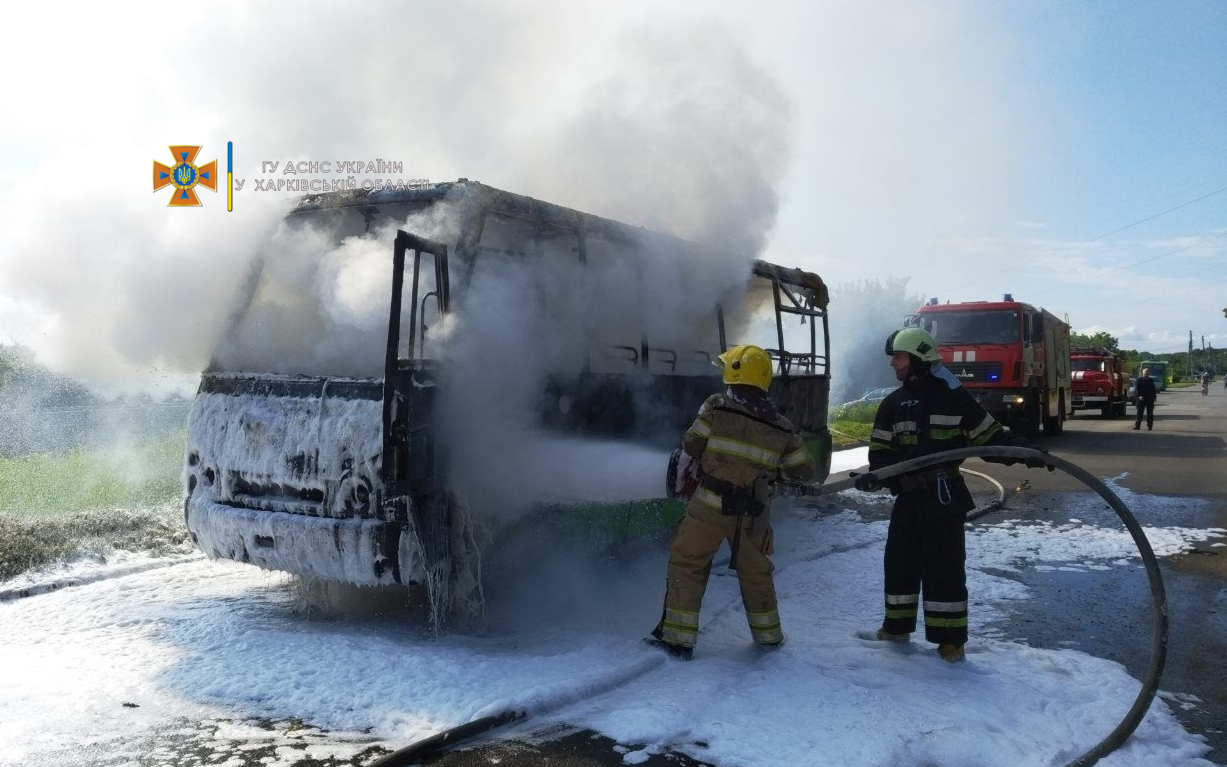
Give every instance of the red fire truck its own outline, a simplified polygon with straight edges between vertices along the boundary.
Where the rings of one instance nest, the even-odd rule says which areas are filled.
[[[1098,409],[1104,418],[1126,415],[1128,406],[1128,378],[1125,374],[1122,360],[1109,350],[1102,348],[1077,348],[1072,351],[1071,357],[1072,379],[1072,410]]]
[[[1072,400],[1071,387],[1069,324],[1048,311],[1015,300],[1007,293],[1001,301],[983,301],[939,304],[936,299],[930,299],[909,322],[926,330],[934,336],[947,369],[957,377],[982,406],[1003,423],[1024,434],[1035,435],[1041,428],[1048,435],[1060,434]]]

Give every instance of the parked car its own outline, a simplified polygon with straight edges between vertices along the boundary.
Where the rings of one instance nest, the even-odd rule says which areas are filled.
[[[842,403],[832,408],[831,413],[831,417],[836,419],[845,417],[853,408],[864,405],[875,405],[885,399],[887,395],[894,391],[896,387],[887,387],[874,389],[868,391],[858,399]]]
[[[1129,405],[1136,405],[1137,388],[1136,387],[1136,377],[1132,376],[1129,379],[1128,394],[1127,394]]]

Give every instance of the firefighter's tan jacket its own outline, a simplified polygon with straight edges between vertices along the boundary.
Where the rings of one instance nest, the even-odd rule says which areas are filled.
[[[752,488],[757,478],[765,472],[772,480],[779,474],[789,479],[804,481],[816,476],[816,465],[790,421],[779,413],[765,396],[748,387],[730,387],[727,392],[710,396],[703,404],[695,421],[683,436],[682,449],[700,461],[700,477],[710,477],[747,489]],[[716,510],[721,508],[721,496],[701,482],[693,500]]]

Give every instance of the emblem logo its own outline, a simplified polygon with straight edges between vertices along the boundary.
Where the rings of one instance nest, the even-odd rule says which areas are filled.
[[[183,207],[202,206],[195,189],[198,184],[214,192],[217,190],[217,160],[198,167],[194,162],[201,146],[173,145],[169,147],[176,164],[172,167],[153,160],[153,191],[156,192],[172,184],[175,188],[168,203],[168,207]]]

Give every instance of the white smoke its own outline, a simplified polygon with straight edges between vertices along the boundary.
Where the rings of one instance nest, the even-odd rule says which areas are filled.
[[[235,2],[181,10],[174,34],[150,35],[143,18],[165,18],[161,5],[88,12],[97,27],[115,31],[104,43],[83,32],[70,41],[93,63],[88,71],[48,63],[37,90],[20,85],[19,100],[59,112],[56,140],[77,140],[72,153],[50,154],[0,208],[0,295],[20,295],[50,318],[36,349],[42,362],[74,376],[120,376],[153,368],[193,374],[209,365],[277,372],[378,375],[383,353],[392,226],[338,243],[316,232],[281,223],[295,195],[256,191],[256,181],[286,180],[287,163],[385,160],[403,163],[403,177],[447,181],[461,177],[703,243],[703,261],[686,264],[652,249],[633,265],[595,246],[586,281],[576,279],[575,264],[525,273],[493,269],[477,276],[453,325],[432,328],[430,339],[447,342],[448,388],[441,412],[459,481],[479,514],[505,514],[562,486],[590,496],[596,482],[640,498],[663,487],[664,457],[606,450],[529,449],[543,377],[571,370],[586,346],[649,334],[655,344],[684,352],[699,327],[714,334],[713,299],[744,282],[772,231],[791,151],[790,107],[781,86],[755,63],[734,28],[699,13],[635,20],[637,14],[551,2],[515,7],[489,2],[373,5],[358,14],[346,5],[307,2],[288,15],[280,5]],[[151,190],[151,161],[169,162],[168,144],[200,144],[200,163],[216,158],[224,169],[226,142],[234,144],[234,177],[245,181],[228,213],[225,194],[200,190],[201,209],[167,209],[168,190]],[[86,132],[60,102],[88,88],[87,107],[121,83],[121,121],[95,121]],[[241,311],[244,345],[230,345],[225,329]],[[28,25],[54,27],[52,14],[27,6]],[[249,307],[244,299],[255,266],[264,276]],[[90,158],[105,158],[110,174],[83,173]],[[432,224],[414,221],[406,225],[429,237]],[[22,130],[18,122],[0,116],[6,130]],[[13,72],[21,63],[5,58],[0,63]]]
[[[838,318],[840,332],[832,337],[832,356],[833,360],[831,404],[857,399],[869,389],[898,385],[885,352],[885,341],[889,334],[902,327],[905,317],[914,314],[923,301],[923,297],[909,294],[907,278],[841,284],[832,291],[831,313]]]
[[[607,73],[593,81],[575,114],[561,126],[557,136],[531,153],[545,185],[571,190],[571,201],[578,207],[714,245],[742,259],[761,253],[774,226],[779,204],[779,185],[790,161],[792,107],[779,82],[752,60],[740,38],[729,26],[710,18],[688,19],[685,27],[639,25],[623,32],[618,42],[618,55],[605,63]],[[550,156],[567,158],[566,162],[550,162]]]
[[[445,8],[403,4],[375,5],[362,15],[335,4],[304,2],[290,18],[275,4],[236,2],[182,11],[175,24],[192,43],[185,52],[180,34],[149,34],[162,9],[154,3],[84,11],[64,30],[52,8],[24,6],[13,21],[27,28],[62,28],[66,47],[90,66],[45,59],[31,78],[5,78],[5,100],[60,120],[37,134],[10,111],[0,122],[9,139],[30,146],[37,169],[9,191],[0,212],[0,292],[8,310],[40,334],[31,340],[40,362],[68,374],[91,378],[154,370],[194,373],[208,364],[253,258],[267,249],[294,194],[256,192],[255,180],[293,179],[280,173],[288,161],[392,160],[403,163],[403,177],[448,180],[463,176],[581,209],[718,243],[742,260],[756,255],[769,233],[777,205],[776,185],[789,157],[788,107],[779,86],[755,66],[728,27],[702,16],[681,15],[640,27],[633,14],[549,2],[515,9],[488,2],[454,3]],[[217,158],[224,173],[227,141],[234,143],[234,178],[246,181],[231,213],[225,211],[224,177],[217,194],[198,188],[203,208],[167,209],[168,190],[150,191],[151,160],[169,162],[168,143],[200,144],[199,164]],[[351,316],[363,288],[337,285],[339,303],[302,326],[267,327],[270,351],[332,321],[366,323]],[[704,274],[668,274],[649,284],[678,304]],[[84,131],[79,116],[104,107],[119,120],[92,121]],[[0,53],[7,72],[25,68],[16,49]],[[101,24],[114,31],[103,40],[90,32]],[[727,280],[729,267],[713,268],[715,281]],[[264,161],[280,163],[277,174],[268,173]],[[108,173],[88,172],[104,162]]]
[[[272,373],[364,377],[377,377],[383,374],[391,291],[393,246],[398,228],[432,239],[455,239],[454,207],[442,203],[403,219],[391,218],[375,221],[368,231],[345,236],[327,214],[318,219],[308,213],[283,222],[267,242],[262,244],[236,296],[227,303],[234,308],[221,331],[210,365],[222,370]],[[408,316],[402,323],[402,338],[408,335]],[[424,293],[429,291],[431,274],[427,269]]]

